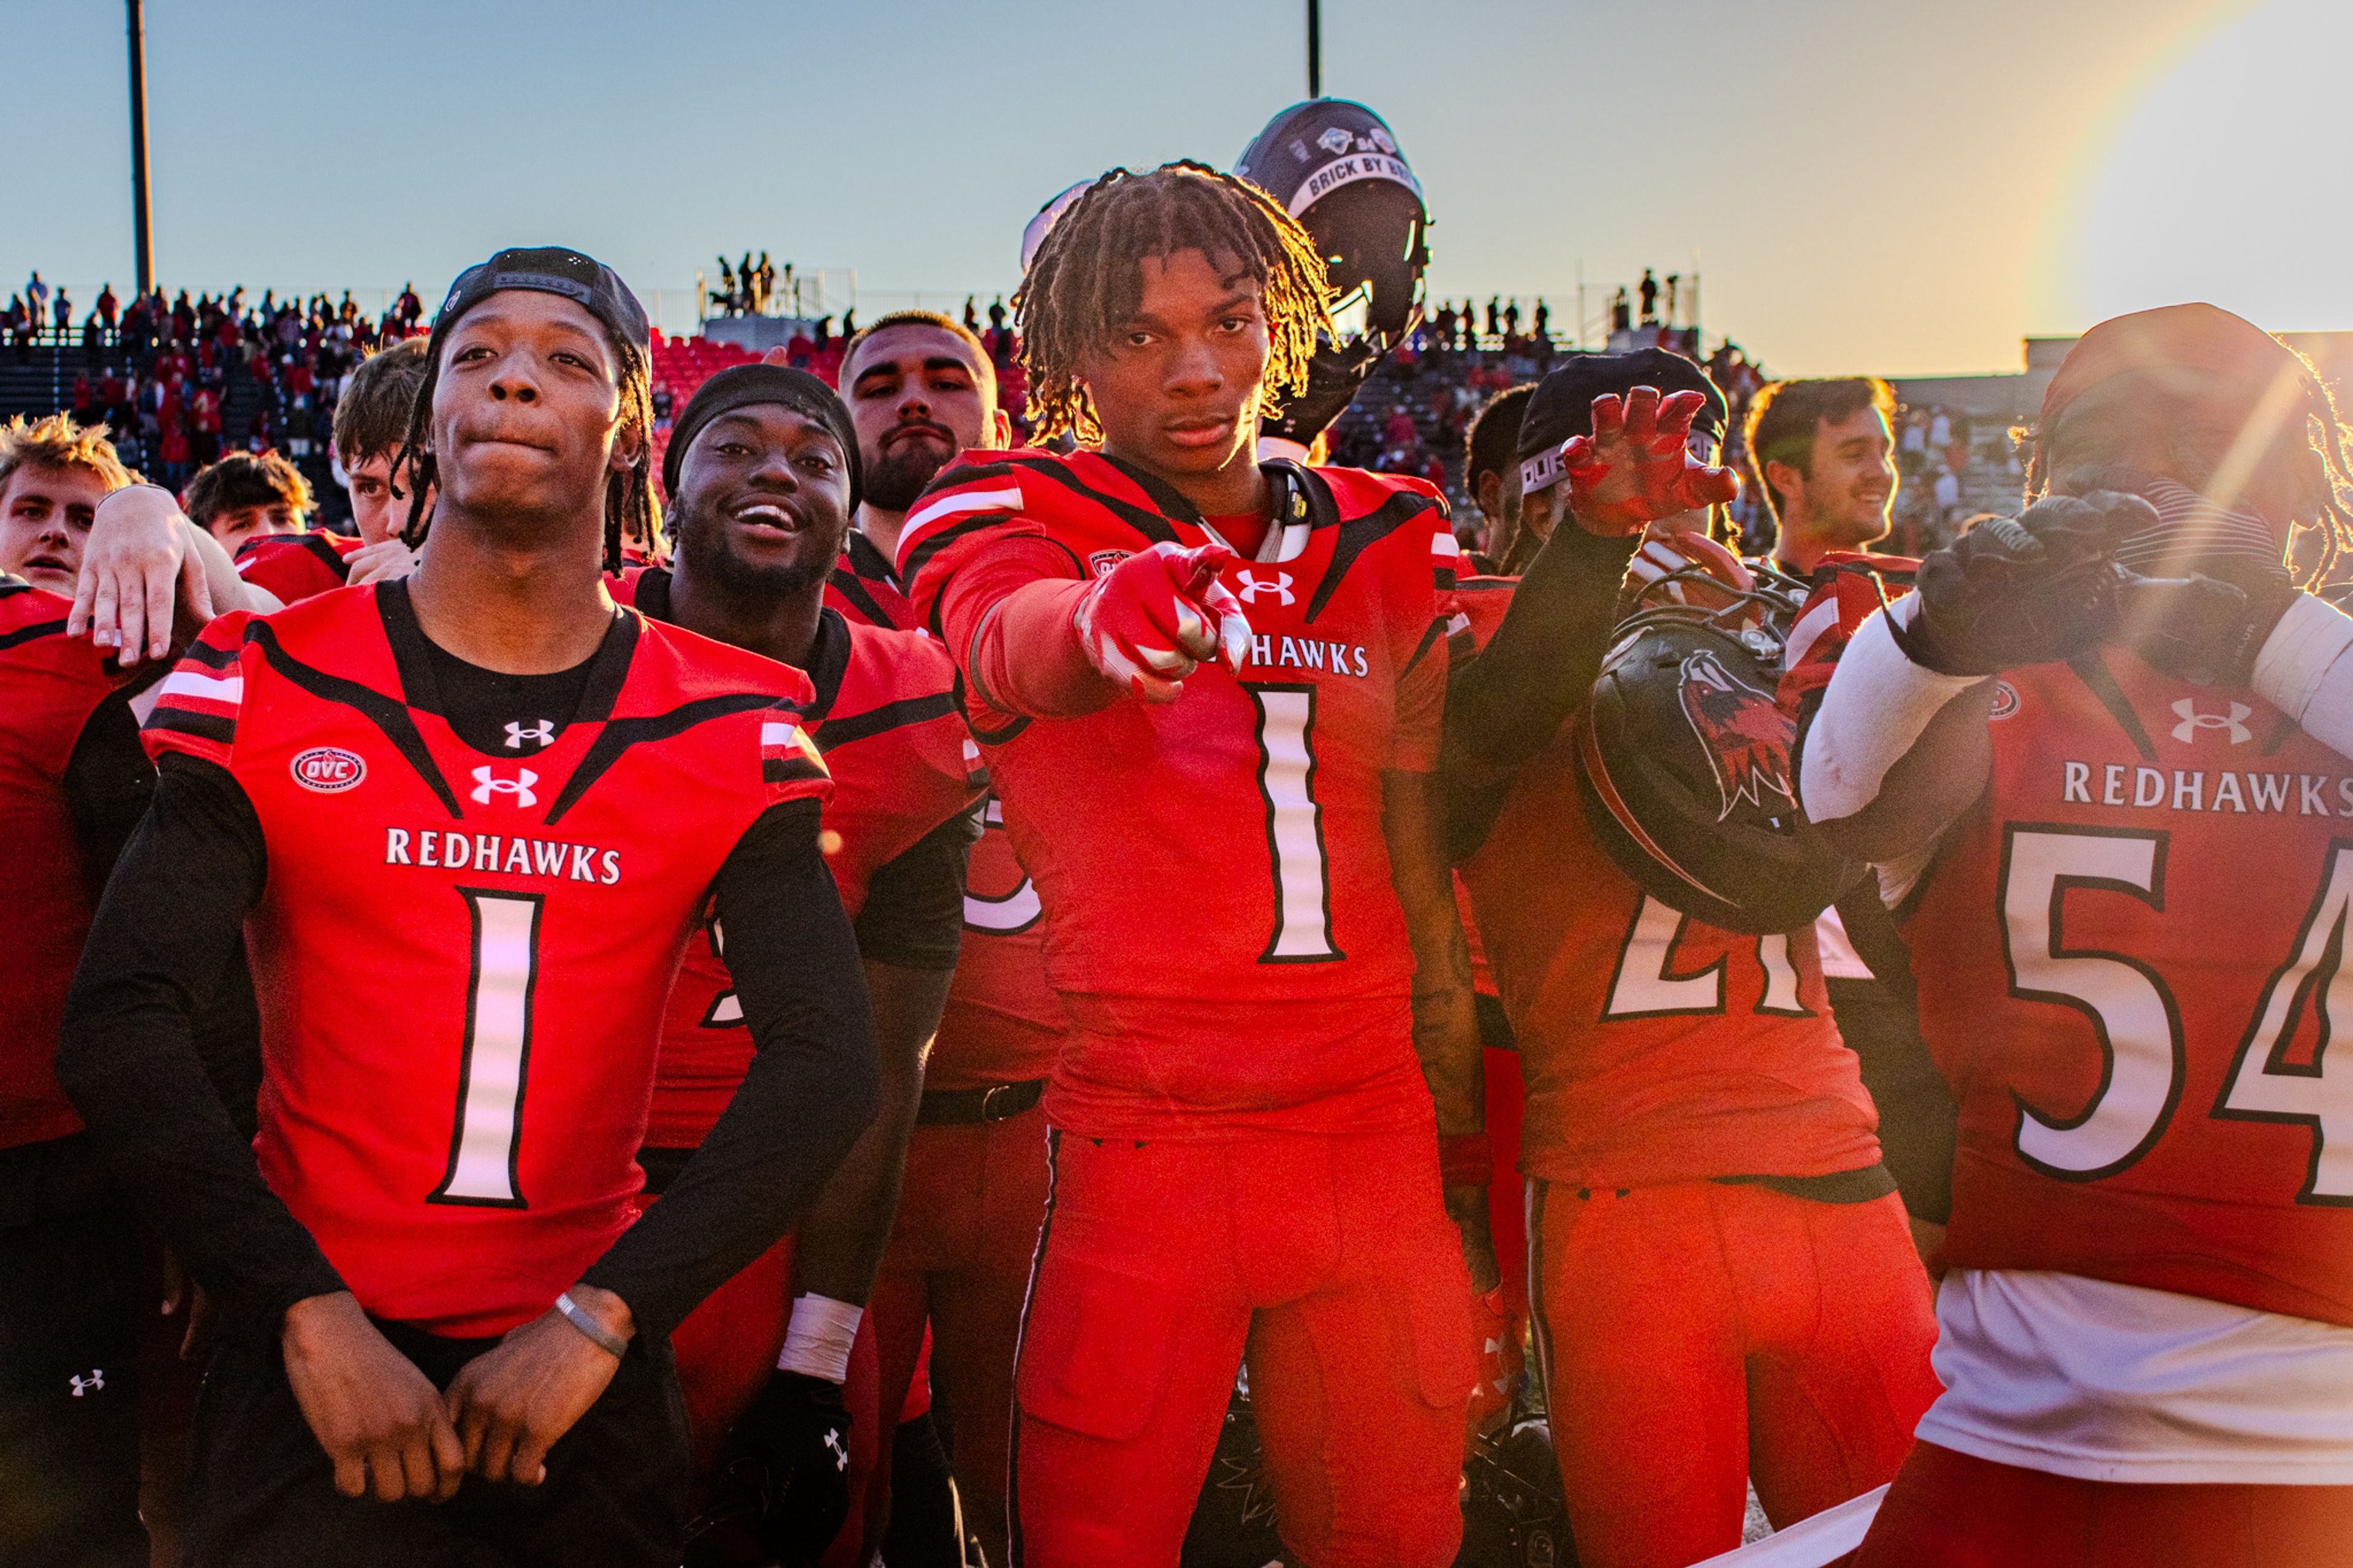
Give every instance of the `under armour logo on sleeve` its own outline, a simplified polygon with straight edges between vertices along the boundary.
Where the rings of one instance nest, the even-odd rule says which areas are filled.
[[[105,1385],[105,1380],[102,1369],[94,1367],[87,1378],[78,1374],[69,1376],[69,1381],[73,1397],[82,1397],[87,1394],[102,1391]]]
[[[557,731],[552,721],[542,720],[526,726],[519,721],[509,721],[505,723],[506,745],[509,749],[522,750],[527,743],[539,749],[554,743]]]

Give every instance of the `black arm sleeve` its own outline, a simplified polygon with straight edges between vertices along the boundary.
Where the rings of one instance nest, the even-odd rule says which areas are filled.
[[[973,814],[961,811],[901,855],[877,869],[870,880],[866,900],[853,926],[858,948],[862,959],[913,970],[947,971],[955,969],[960,951],[965,866],[971,847],[980,830]]]
[[[871,1009],[854,937],[818,846],[819,809],[814,802],[793,802],[770,808],[744,835],[714,880],[717,915],[727,933],[726,958],[757,1054],[721,1119],[662,1197],[585,1274],[583,1282],[615,1291],[629,1305],[639,1332],[665,1336],[701,1301],[796,1225],[878,1110],[878,1058]]]
[[[1486,647],[1450,680],[1445,729],[1447,742],[1473,763],[1507,766],[1521,763],[1547,748],[1563,722],[1587,700],[1609,643],[1619,590],[1640,538],[1601,538],[1565,521],[1537,553],[1514,595],[1512,604]]]
[[[119,858],[155,795],[156,773],[139,740],[139,726],[129,707],[132,690],[127,687],[110,695],[92,710],[78,736],[61,781],[85,879],[93,895],[101,892]]]
[[[239,947],[243,918],[259,899],[266,873],[266,847],[250,803],[229,774],[216,764],[174,755],[162,767],[153,805],[126,847],[97,911],[67,1005],[57,1070],[120,1185],[205,1285],[234,1311],[273,1326],[294,1301],[346,1288],[313,1239],[263,1182],[250,1145],[207,1076],[193,1021],[213,1005]]]
[[[1459,866],[1482,844],[1520,765],[1549,747],[1563,723],[1588,700],[1609,643],[1620,584],[1639,539],[1599,538],[1565,521],[1535,555],[1486,648],[1451,663],[1440,754],[1447,855]]]
[[[1944,1225],[1949,1219],[1958,1108],[1919,1030],[1915,993],[1904,942],[1879,900],[1875,879],[1870,879],[1837,905],[1850,941],[1876,978],[1826,980],[1841,1038],[1858,1056],[1862,1079],[1878,1110],[1883,1158],[1908,1210],[1915,1217]]]

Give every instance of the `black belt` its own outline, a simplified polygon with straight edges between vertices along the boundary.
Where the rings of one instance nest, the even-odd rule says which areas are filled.
[[[918,1125],[970,1125],[1003,1121],[1029,1110],[1039,1102],[1046,1084],[1042,1079],[969,1089],[926,1089],[922,1094],[917,1119]]]

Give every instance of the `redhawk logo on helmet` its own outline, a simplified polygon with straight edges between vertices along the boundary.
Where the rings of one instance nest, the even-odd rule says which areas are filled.
[[[1795,798],[1789,777],[1789,749],[1795,739],[1795,721],[1777,706],[1773,695],[1736,679],[1713,651],[1704,650],[1689,655],[1682,664],[1681,705],[1712,764],[1723,803],[1717,820],[1728,818],[1737,804],[1767,810],[1760,791],[1770,791],[1784,806],[1794,809]]]

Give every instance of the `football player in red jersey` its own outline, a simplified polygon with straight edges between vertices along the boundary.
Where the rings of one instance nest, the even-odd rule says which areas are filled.
[[[953,669],[933,638],[855,622],[822,602],[861,491],[859,441],[846,409],[824,383],[802,371],[765,364],[725,369],[704,383],[681,415],[664,464],[680,548],[675,565],[628,574],[623,595],[647,615],[805,669],[816,689],[804,711],[837,786],[824,811],[828,858],[857,932],[881,1048],[882,1110],[793,1238],[724,1287],[681,1326],[675,1342],[700,1456],[708,1460],[732,1428],[768,1493],[760,1534],[772,1551],[792,1558],[818,1556],[869,1484],[903,1399],[876,1401],[870,1358],[854,1421],[843,1410],[853,1342],[891,1223],[923,1067],[958,951],[964,863],[978,758],[955,706]],[[715,925],[694,942],[669,1007],[645,1154],[650,1191],[685,1162],[733,1094],[752,1055]],[[867,1532],[862,1517],[843,1547],[850,1556]],[[835,1462],[847,1438],[853,1459],[847,1472]]]
[[[864,489],[842,561],[834,572],[827,601],[845,614],[881,626],[909,626],[914,623],[894,565],[898,540],[909,508],[940,468],[966,448],[1002,447],[1010,438],[1010,421],[998,403],[994,362],[974,333],[944,316],[919,310],[889,313],[860,331],[846,346],[839,372],[841,396],[853,419],[860,445]]]
[[[1945,1384],[1857,1559],[1873,1566],[2156,1563],[2272,1568],[2341,1563],[2353,1533],[2353,1187],[2333,1038],[2353,862],[2342,823],[2353,811],[2353,733],[2340,656],[2353,644],[2353,620],[2294,586],[2284,560],[2298,531],[2325,561],[2346,542],[2344,431],[2318,376],[2278,340],[2214,307],[2189,304],[2102,322],[2073,345],[2044,396],[2023,516],[1987,521],[1922,563],[1913,594],[1854,617],[1802,744],[1802,797],[1822,829],[1875,862],[1910,946],[1925,1033],[1962,1106],[1936,1364]]]
[[[100,427],[79,426],[61,415],[0,426],[0,893],[15,926],[0,957],[0,1470],[8,1501],[0,1510],[0,1563],[144,1565],[151,1549],[140,1520],[140,1326],[152,1314],[146,1251],[132,1216],[113,1193],[54,1071],[59,1021],[98,890],[152,796],[153,773],[139,746],[132,685],[87,640],[65,633],[79,541],[104,496],[136,482]]]
[[[1589,829],[1577,753],[1586,701],[1617,632],[1620,584],[1647,531],[1646,569],[1711,558],[1736,583],[1746,569],[1707,543],[1708,503],[1728,499],[1732,476],[1708,466],[1725,432],[1725,399],[1689,360],[1651,350],[1573,358],[1536,388],[1524,426],[1544,452],[1523,468],[1523,484],[1562,520],[1535,555],[1500,622],[1482,616],[1467,635],[1483,648],[1452,679],[1447,722],[1451,814],[1477,922],[1509,1012],[1527,1083],[1522,1166],[1527,1176],[1532,1287],[1556,1453],[1579,1560],[1597,1568],[1672,1568],[1737,1546],[1751,1478],[1771,1520],[1783,1526],[1885,1483],[1907,1450],[1913,1424],[1933,1396],[1929,1293],[1874,1132],[1874,1110],[1830,1015],[1810,926],[1765,937],[1719,929],[1644,890]],[[1609,512],[1596,493],[1641,462],[1642,488]]]
[[[1493,1286],[1480,1186],[1440,1191],[1438,1137],[1477,1133],[1480,1048],[1430,786],[1445,664],[1444,606],[1456,553],[1440,500],[1419,481],[1254,460],[1264,395],[1300,386],[1324,311],[1324,262],[1298,226],[1256,188],[1189,163],[1136,175],[1114,170],[1077,199],[1045,238],[1019,296],[1029,371],[1047,436],[1069,428],[1101,451],[971,454],[938,477],[900,536],[901,576],[956,661],[1016,848],[1034,877],[1046,921],[1048,973],[1071,1020],[1046,1095],[1053,1181],[1016,1373],[1014,1561],[1030,1563],[1174,1563],[1244,1355],[1285,1542],[1317,1564],[1449,1563],[1461,1530],[1456,1500],[1472,1367],[1466,1251],[1481,1289]]]
[[[499,1553],[514,1563],[674,1563],[684,1527],[689,1459],[665,1336],[704,1295],[770,1246],[808,1205],[874,1111],[873,1033],[850,934],[818,846],[825,774],[797,724],[810,688],[797,672],[616,609],[602,587],[628,515],[646,510],[646,320],[617,276],[575,251],[511,249],[459,276],[438,319],[408,445],[440,500],[415,576],[213,625],[165,682],[146,735],[163,767],[155,802],[107,890],[69,1002],[58,1071],[113,1173],[228,1316],[206,1388],[185,1546],[193,1563],[408,1563]],[[630,1224],[663,1002],[689,937],[713,905],[734,934],[729,961],[758,1055],[726,1112],[654,1211]],[[248,1149],[205,1079],[187,1022],[242,933],[262,1000],[260,1130]],[[133,489],[105,504],[169,502]]]

